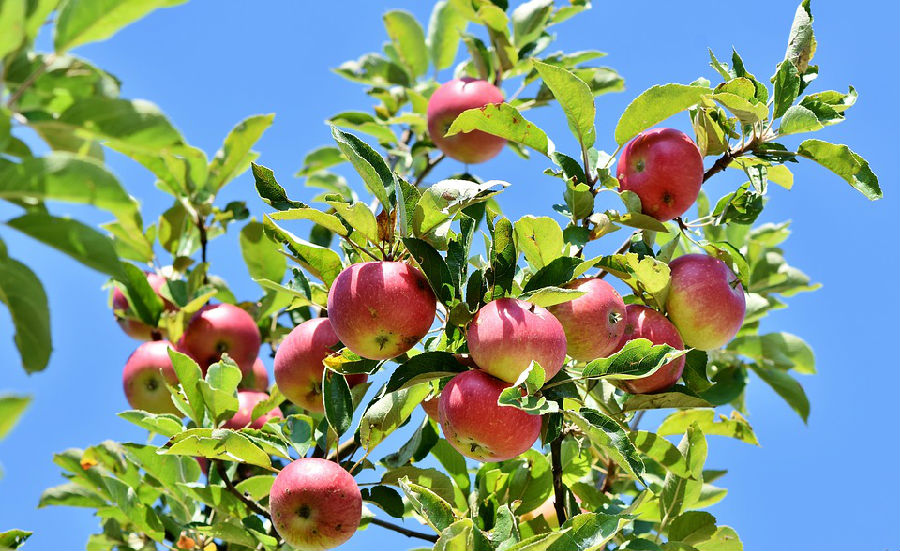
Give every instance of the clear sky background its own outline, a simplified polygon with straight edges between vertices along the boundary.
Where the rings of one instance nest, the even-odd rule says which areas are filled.
[[[790,307],[764,320],[762,331],[784,330],[802,336],[815,348],[819,375],[802,378],[813,407],[808,427],[762,382],[752,377],[747,402],[760,448],[712,436],[708,468],[729,468],[729,474],[717,483],[730,489],[727,499],[710,509],[720,523],[735,526],[748,549],[895,549],[899,546],[900,488],[898,432],[900,371],[894,349],[898,342],[898,164],[900,5],[894,1],[839,2],[820,0],[813,3],[820,75],[809,91],[856,87],[861,97],[845,122],[818,132],[816,138],[848,144],[867,159],[879,177],[886,198],[873,204],[837,177],[810,162],[791,166],[796,178],[791,192],[771,185],[771,201],[761,221],[793,220],[793,234],[786,244],[788,261],[825,285],[820,291],[789,298]],[[362,89],[328,70],[369,51],[378,51],[385,38],[380,15],[391,7],[406,7],[425,23],[432,4],[421,0],[301,2],[283,1],[195,0],[181,7],[160,11],[104,42],[75,51],[123,80],[123,97],[152,99],[166,112],[191,143],[213,154],[230,128],[249,114],[275,112],[275,122],[258,145],[261,163],[271,167],[294,199],[310,200],[314,193],[292,178],[307,151],[330,140],[324,119],[343,110],[369,110],[371,102]],[[34,509],[43,489],[63,482],[50,455],[69,447],[85,447],[104,440],[143,441],[147,435],[114,415],[128,408],[121,388],[121,369],[136,344],[115,326],[102,288],[105,278],[53,251],[0,228],[11,255],[26,262],[43,278],[50,299],[55,350],[48,370],[29,377],[19,368],[8,316],[0,315],[0,357],[5,365],[0,391],[29,392],[35,399],[21,422],[0,446],[0,530],[18,528],[36,531],[26,548],[37,550],[81,549],[98,524],[88,510],[62,508]],[[602,49],[611,55],[602,62],[621,71],[627,91],[598,98],[598,147],[613,150],[612,130],[626,103],[652,84],[717,77],[708,66],[707,46],[725,59],[735,45],[752,73],[767,79],[782,56],[796,3],[783,0],[761,0],[748,4],[697,1],[596,3],[595,9],[554,28],[560,38],[552,50]],[[529,212],[547,215],[561,194],[559,181],[540,174],[550,163],[538,157],[526,162],[507,151],[476,170],[481,176],[513,183],[500,199],[508,217],[515,219]],[[211,245],[212,270],[226,278],[240,298],[255,298],[259,294],[239,255],[237,228]],[[124,159],[110,155],[111,168],[143,203],[145,221],[152,220],[170,204],[147,171]],[[375,527],[354,537],[343,549],[395,549],[419,546],[417,542]],[[528,113],[565,152],[575,150],[562,114],[556,106]],[[266,211],[247,173],[228,187],[219,201],[245,200],[256,218]],[[725,174],[706,185],[714,199],[741,182],[740,174]],[[104,222],[104,214],[59,204],[52,211]],[[447,161],[429,178],[432,182],[461,168]],[[601,242],[597,252],[609,252],[622,241],[620,234]],[[686,114],[666,124],[686,128]],[[4,206],[0,215],[11,217],[16,210]]]

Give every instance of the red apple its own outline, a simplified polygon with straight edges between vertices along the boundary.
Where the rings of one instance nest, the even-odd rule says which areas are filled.
[[[501,152],[505,143],[503,138],[478,130],[461,133],[446,138],[445,135],[458,115],[467,110],[503,102],[503,94],[501,90],[489,82],[466,77],[450,81],[440,86],[429,99],[427,110],[428,129],[431,139],[444,154],[465,163],[480,163],[493,158]]]
[[[522,372],[530,366],[536,360],[544,370],[548,381],[562,369],[566,353],[566,337],[562,325],[548,310],[525,301],[511,298],[503,298],[492,301],[480,309],[468,327],[467,338],[470,355],[477,366],[488,373],[508,383],[514,383]]]
[[[684,344],[676,327],[664,316],[654,309],[630,303],[626,308],[625,329],[617,350],[621,349],[627,341],[639,338],[649,339],[654,345],[666,344],[680,350],[684,349]],[[681,356],[659,368],[656,372],[646,377],[621,381],[617,383],[622,389],[633,394],[648,394],[668,389],[676,383],[680,377],[684,368],[685,358]]]
[[[142,343],[130,356],[127,361],[123,373],[123,381],[124,391],[129,404],[132,408],[158,414],[165,413],[171,413],[181,416],[181,412],[175,407],[166,384],[177,385],[178,379],[167,351],[173,346],[170,342],[160,340]]]
[[[704,173],[702,158],[696,145],[690,138],[679,130],[668,128],[657,128],[642,132],[624,147],[618,163],[617,174],[620,189],[633,191],[640,197],[643,213],[659,220],[664,221],[680,216],[697,200]]]
[[[322,399],[323,360],[332,352],[339,341],[328,318],[316,318],[297,325],[280,344],[276,352],[274,363],[275,378],[279,389],[291,402],[307,410],[322,413],[324,409]],[[364,383],[368,380],[368,375],[364,373],[344,375],[350,387]]]
[[[621,297],[609,283],[599,278],[581,278],[568,283],[567,288],[585,292],[582,296],[570,301],[550,307],[549,311],[559,320],[565,332],[568,355],[579,361],[590,361],[594,359],[607,356],[615,350],[624,330],[625,305]]]
[[[150,340],[153,336],[154,330],[162,335],[163,329],[152,327],[140,321],[114,314],[117,322],[125,333],[133,338],[141,340]],[[160,289],[166,282],[166,278],[151,272],[146,272],[147,280],[151,287],[160,297],[163,301],[164,307],[168,310],[172,310],[176,308],[172,303],[162,297],[160,293]],[[122,291],[117,287],[113,287],[112,298],[113,309],[116,311],[128,312],[130,308],[129,300]]]
[[[745,312],[745,298],[743,288],[739,280],[725,263],[715,258],[702,254],[687,254],[679,257],[669,263],[671,274],[671,285],[666,305],[668,315],[679,331],[687,345],[702,350],[715,350],[728,343],[739,331],[743,323]]]
[[[269,419],[276,418],[283,418],[281,411],[276,407],[251,422],[253,408],[260,402],[269,398],[268,394],[264,392],[252,391],[239,391],[237,396],[239,404],[239,408],[232,418],[223,425],[224,428],[237,429],[248,427],[255,429],[261,428]]]
[[[430,419],[440,423],[438,411],[440,395],[436,395],[422,401],[420,405]]]
[[[541,433],[541,416],[527,413],[514,407],[500,406],[497,402],[501,392],[509,385],[478,369],[466,371],[455,376],[442,390],[438,405],[439,420],[445,439],[463,455],[481,461],[500,461],[516,457],[530,449]]]
[[[267,391],[269,384],[269,377],[265,366],[260,357],[257,357],[253,364],[250,372],[244,373],[239,389],[245,389],[261,391]]]
[[[252,317],[245,310],[230,304],[206,305],[193,315],[179,343],[179,349],[193,358],[205,372],[210,365],[219,361],[223,353],[228,353],[244,374],[250,372],[260,350],[261,340],[259,331]]]
[[[359,526],[362,510],[362,500],[360,491],[353,477],[335,462],[320,458],[301,458],[292,462],[279,472],[271,488],[269,496],[269,508],[274,526],[279,535],[290,545],[301,549],[322,550],[339,546],[349,540]]]
[[[335,334],[345,346],[355,353],[365,358],[380,360],[389,359],[408,351],[426,335],[432,324],[436,313],[436,298],[423,274],[417,269],[403,262],[369,262],[353,264],[342,271],[333,282],[327,298],[328,315]]]

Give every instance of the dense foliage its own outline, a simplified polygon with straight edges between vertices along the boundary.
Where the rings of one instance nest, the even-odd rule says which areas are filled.
[[[726,490],[713,484],[725,471],[706,468],[708,434],[758,444],[745,415],[745,388],[753,372],[806,420],[811,406],[795,375],[816,373],[813,352],[800,337],[782,332],[759,334],[759,321],[795,294],[818,287],[787,259],[788,223],[756,225],[770,184],[790,188],[794,183],[789,163],[816,161],[872,200],[881,197],[878,181],[865,160],[845,145],[789,137],[839,123],[857,99],[856,90],[808,92],[818,73],[809,0],[797,9],[785,54],[768,80],[754,77],[735,50],[727,63],[710,53],[713,81],[655,85],[632,100],[609,139],[595,134],[595,97],[624,89],[617,71],[595,65],[601,51],[550,52],[557,25],[591,7],[583,0],[556,6],[552,0],[532,0],[512,7],[504,0],[441,0],[424,27],[405,11],[386,12],[384,50],[342,64],[335,73],[360,84],[376,103],[371,112],[345,111],[328,118],[333,141],[307,154],[297,176],[321,192],[308,204],[291,197],[251,148],[273,121],[273,115],[254,115],[237,124],[211,159],[187,141],[151,102],[121,98],[116,77],[67,52],[80,44],[103,39],[155,8],[181,3],[141,0],[7,0],[0,3],[0,83],[0,197],[23,210],[5,224],[107,275],[125,302],[113,303],[121,323],[149,328],[147,337],[179,343],[193,317],[210,302],[236,305],[251,315],[264,344],[274,352],[295,326],[325,313],[334,280],[350,265],[370,261],[401,261],[421,271],[437,301],[437,321],[417,347],[385,360],[368,359],[339,344],[325,360],[318,394],[323,413],[297,406],[274,385],[249,416],[254,420],[278,407],[277,415],[257,428],[227,427],[239,408],[237,387],[254,385],[240,361],[228,355],[206,365],[179,347],[168,352],[176,377],[167,383],[177,414],[131,410],[119,416],[157,435],[146,443],[106,443],[54,456],[67,482],[44,493],[39,504],[94,508],[101,525],[87,549],[277,549],[284,544],[270,517],[268,498],[276,473],[297,457],[332,458],[357,478],[365,504],[361,527],[372,524],[430,542],[438,549],[593,549],[740,550],[738,534],[702,510],[724,498]],[[666,313],[673,259],[701,252],[725,262],[745,292],[746,310],[738,334],[724,346],[704,351],[635,339],[613,353],[583,361],[567,357],[563,369],[551,376],[534,361],[499,395],[499,405],[542,416],[539,443],[512,460],[474,462],[443,438],[438,419],[415,413],[455,376],[472,368],[467,328],[486,303],[511,296],[548,309],[585,296],[571,285],[578,278],[617,278],[633,292],[623,300]],[[505,102],[465,111],[446,128],[446,137],[477,130],[502,138],[517,155],[547,157],[546,177],[559,179],[560,202],[549,215],[507,219],[499,204],[507,182],[466,171],[428,186],[427,177],[446,157],[429,133],[428,108],[440,71],[452,68],[455,78],[470,77],[507,89]],[[623,191],[613,167],[627,142],[673,115],[689,117],[701,156],[709,158],[702,182],[725,170],[743,171],[748,181],[719,199],[698,193],[695,219],[650,217],[635,191]],[[12,315],[23,367],[30,372],[45,368],[51,351],[48,306],[39,279],[1,247],[0,295]],[[173,206],[147,225],[137,202],[103,164],[105,147],[128,156],[150,170]],[[238,299],[207,261],[207,243],[239,225],[241,254],[261,294]],[[564,153],[525,114],[555,101],[580,147]],[[249,169],[259,197],[271,208],[261,221],[250,219],[246,203],[219,203],[218,192]],[[114,216],[99,229],[52,213],[47,203],[88,203]],[[626,392],[629,382],[649,377],[676,360],[685,363],[679,384],[648,394]],[[28,401],[0,397],[0,438]],[[54,53],[35,52],[33,41],[47,19],[53,24]],[[420,533],[374,516],[373,505],[391,517],[420,519],[431,530]],[[645,410],[673,409],[655,431],[638,427]],[[391,433],[408,425],[409,441],[397,449],[376,449]],[[36,157],[23,139],[32,130],[52,151]],[[0,547],[18,547],[29,534],[16,530],[0,534]],[[363,186],[353,186],[333,167],[350,163]],[[288,229],[300,219],[313,223],[306,239]],[[597,198],[614,197],[622,206],[601,211]],[[389,373],[379,388],[358,377]],[[145,269],[160,275],[159,286],[147,280]]]

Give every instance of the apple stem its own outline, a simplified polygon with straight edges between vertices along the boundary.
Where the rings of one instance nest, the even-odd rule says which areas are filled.
[[[550,442],[551,460],[552,478],[554,493],[554,506],[560,528],[564,524],[566,519],[565,504],[565,490],[562,479],[563,471],[561,457],[561,447],[563,436],[561,435]]]
[[[438,541],[438,536],[433,534],[424,533],[410,530],[399,525],[376,518],[369,518],[369,523],[379,526],[386,529],[394,531],[409,537],[422,539],[434,543]]]

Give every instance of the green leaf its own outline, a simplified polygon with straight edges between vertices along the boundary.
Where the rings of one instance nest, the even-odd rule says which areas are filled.
[[[402,239],[404,245],[419,265],[424,273],[436,295],[442,303],[446,304],[453,300],[455,293],[451,273],[443,257],[430,245],[425,241],[411,237]]]
[[[13,529],[5,532],[0,533],[0,549],[16,549],[23,545],[28,538],[34,533],[17,529]]]
[[[274,220],[311,220],[316,224],[325,228],[331,232],[341,236],[346,236],[348,231],[338,218],[333,215],[323,212],[315,208],[306,206],[296,207],[273,213],[268,216]]]
[[[123,27],[142,18],[151,11],[158,8],[175,6],[183,3],[187,0],[67,0],[62,6],[57,17],[54,35],[54,48],[58,53],[88,42],[103,40],[110,37]]]
[[[725,526],[721,526],[716,529],[714,534],[706,541],[695,544],[698,551],[743,551],[743,545],[737,533],[731,527]]]
[[[439,533],[451,525],[456,519],[451,506],[434,492],[425,487],[410,482],[408,478],[404,478],[399,481],[399,485],[417,513],[434,529]]]
[[[130,410],[118,414],[118,416],[134,424],[147,430],[170,438],[183,430],[182,420],[173,414],[155,414],[137,410]]]
[[[387,393],[377,398],[370,404],[360,420],[359,429],[359,437],[360,443],[364,449],[370,450],[406,421],[418,405],[430,393],[430,385],[424,384],[419,384],[407,388]]]
[[[563,68],[546,64],[535,60],[533,65],[560,105],[566,115],[569,127],[583,148],[589,148],[594,144],[596,137],[594,125],[595,109],[593,94],[587,84],[571,72]]]
[[[31,401],[31,397],[27,396],[0,395],[0,441],[4,438],[15,425]]]
[[[450,477],[438,470],[433,468],[424,469],[412,466],[403,466],[384,473],[381,479],[381,484],[400,487],[401,481],[405,480],[427,488],[433,492],[439,497],[444,500],[451,503],[454,501],[454,486]]]
[[[25,29],[26,4],[25,0],[8,0],[0,4],[0,27],[3,31],[0,35],[0,58],[5,57],[9,53],[15,51],[21,44],[25,37]]]
[[[163,302],[155,290],[151,287],[143,270],[132,264],[126,263],[122,265],[125,277],[124,282],[126,286],[124,292],[132,310],[136,312],[141,320],[151,326],[156,327],[163,308]]]
[[[379,143],[386,143],[390,144],[398,142],[398,138],[388,125],[368,113],[355,111],[349,111],[340,113],[330,118],[326,122],[334,126],[353,129],[370,135],[377,139]]]
[[[579,514],[570,518],[563,524],[562,536],[548,547],[548,551],[598,551],[605,548],[607,543],[629,523],[632,517],[625,515],[621,516],[602,513],[589,513]]]
[[[814,355],[812,350],[807,343],[800,338],[789,333],[779,332],[760,336],[750,335],[736,338],[728,344],[727,349],[755,360],[764,366],[785,369],[795,369],[802,374],[812,374],[816,373]]]
[[[206,371],[205,377],[198,384],[207,411],[211,419],[217,424],[229,419],[238,411],[239,405],[236,392],[242,378],[240,368],[224,355],[222,360],[210,366]]]
[[[382,485],[376,485],[368,488],[362,488],[361,491],[363,501],[367,501],[376,505],[392,517],[398,518],[402,518],[404,513],[404,506],[402,498],[398,492],[392,488]]]
[[[251,147],[259,140],[263,133],[272,123],[275,114],[251,116],[237,124],[229,133],[220,149],[210,163],[206,188],[214,194],[234,178],[247,169],[251,153]]]
[[[279,283],[283,280],[286,267],[286,261],[283,255],[279,253],[277,244],[264,235],[264,224],[251,219],[241,230],[239,242],[243,259],[246,264],[251,278],[269,280]]]
[[[436,3],[431,13],[428,28],[427,45],[431,61],[437,71],[450,67],[455,61],[461,34],[465,32],[468,23],[465,18],[452,3],[445,0]]]
[[[582,378],[605,378],[609,380],[626,380],[642,378],[654,374],[656,370],[686,353],[665,344],[655,345],[647,338],[638,338],[627,341],[622,349],[604,358],[595,359],[586,365],[582,371]]]
[[[519,296],[520,299],[545,308],[567,302],[576,299],[585,294],[585,292],[574,289],[570,289],[555,287],[545,287],[536,291],[523,294]]]
[[[272,470],[270,457],[266,452],[242,433],[227,429],[199,428],[193,428],[181,432],[170,440],[168,446],[161,449],[159,453],[216,459],[246,463]]]
[[[390,393],[436,379],[453,376],[467,370],[467,367],[459,363],[454,354],[443,351],[432,351],[415,355],[401,364],[392,372],[389,380],[385,386],[385,391]]]
[[[45,490],[41,495],[38,504],[38,508],[54,505],[94,508],[102,508],[108,505],[106,500],[93,490],[83,487],[76,483],[71,482],[56,487]]]
[[[665,477],[662,490],[659,499],[659,509],[662,519],[673,519],[680,515],[684,509],[691,506],[699,497],[702,485],[702,468],[705,462],[707,454],[707,443],[701,430],[695,426],[690,426],[687,430],[678,448],[684,457],[688,470],[692,475],[692,479],[682,478],[670,472]]]
[[[768,108],[766,104],[755,100],[752,101],[733,93],[725,92],[717,92],[710,97],[716,101],[737,117],[740,121],[746,124],[753,124],[767,118],[769,113]]]
[[[643,130],[649,128],[673,115],[686,110],[697,103],[703,96],[711,94],[711,89],[699,86],[676,84],[654,85],[642,93],[629,104],[618,121],[614,135],[617,144],[623,145]]]
[[[511,292],[516,271],[518,255],[514,240],[514,229],[512,223],[506,218],[502,218],[494,225],[493,238],[490,251],[490,268],[486,277],[490,290],[490,297],[494,299],[503,297]]]
[[[292,254],[293,258],[311,274],[324,282],[326,286],[330,286],[342,269],[342,262],[337,253],[328,248],[312,244],[279,227],[266,215],[263,222],[267,232],[271,232],[271,236],[280,243],[284,244]]]
[[[309,176],[315,173],[344,162],[347,160],[338,148],[331,146],[323,146],[309,152],[304,159],[303,166],[295,176],[299,177],[304,176]]]
[[[670,271],[668,265],[649,256],[640,257],[637,253],[627,253],[623,255],[615,255],[602,257],[596,264],[624,282],[637,292],[649,296],[653,304],[660,310],[664,309],[669,290],[670,280]]]
[[[879,186],[877,177],[871,170],[867,161],[852,151],[845,145],[834,144],[818,140],[810,139],[801,143],[797,150],[798,155],[815,161],[844,179],[853,187],[861,192],[870,200],[876,200],[882,198],[882,192]]]
[[[774,85],[773,114],[773,120],[783,116],[798,96],[800,92],[801,81],[800,76],[795,65],[787,60],[778,65],[778,69],[772,79]]]
[[[362,178],[368,190],[385,206],[390,205],[388,198],[388,190],[393,188],[394,175],[381,156],[367,144],[352,134],[340,130],[332,126],[332,135],[342,153],[351,163]]]
[[[43,370],[47,365],[52,349],[52,342],[50,330],[50,315],[45,291],[38,277],[25,265],[7,256],[4,244],[0,261],[0,300],[7,306],[15,329],[14,340],[21,356],[22,365],[26,372],[31,373]]]
[[[593,409],[584,407],[577,412],[567,410],[566,415],[570,417],[576,425],[586,432],[593,443],[599,446],[627,472],[644,482],[642,477],[645,471],[644,465],[636,448],[627,435],[624,429],[611,418]]]
[[[514,107],[505,102],[497,104],[488,104],[480,108],[470,109],[459,114],[445,135],[450,136],[477,130],[501,137],[510,142],[521,144],[527,146],[548,157],[554,150],[554,146],[543,130],[528,120]]]
[[[475,547],[474,535],[476,531],[480,532],[475,526],[472,518],[464,518],[454,522],[441,532],[440,536],[435,543],[433,549],[435,551],[466,551],[474,549],[480,549],[483,547]]]
[[[45,244],[60,250],[82,264],[120,280],[125,277],[111,239],[79,221],[69,218],[58,218],[42,212],[32,212],[8,221],[7,225]]]
[[[327,201],[328,205],[335,209],[337,215],[344,219],[353,229],[361,234],[371,243],[378,243],[378,225],[375,216],[365,203],[359,202],[350,204],[337,201]]]
[[[521,218],[516,222],[514,227],[515,231],[514,236],[516,246],[524,255],[530,266],[536,271],[563,255],[563,233],[558,223],[550,217],[535,217],[530,215]]]
[[[671,414],[664,420],[657,431],[658,435],[663,436],[682,434],[691,426],[695,424],[707,435],[718,435],[730,437],[754,445],[758,445],[758,441],[752,428],[743,416],[736,410],[732,411],[730,417],[720,414],[717,421],[714,409],[703,408],[679,411]]]
[[[530,0],[521,4],[512,12],[511,17],[514,41],[515,46],[519,48],[533,41],[539,37],[547,24],[548,19],[554,7],[553,0]]]
[[[669,391],[650,394],[641,394],[628,397],[622,407],[624,411],[632,411],[656,409],[708,407],[713,406],[710,402],[694,393],[686,387],[676,384]]]
[[[198,425],[202,425],[205,409],[203,395],[200,390],[198,384],[202,377],[202,371],[198,364],[191,358],[185,354],[178,352],[173,349],[169,349],[168,353],[173,365],[174,370],[178,378],[180,385],[187,400],[188,410],[189,417]]]
[[[431,186],[424,191],[416,204],[412,217],[412,226],[414,235],[422,239],[426,239],[436,246],[440,245],[433,237],[439,228],[443,228],[461,210],[467,207],[479,203],[483,203],[503,190],[511,184],[504,181],[492,180],[482,183],[478,183],[468,180],[446,179]],[[443,243],[442,249],[446,247],[446,237]]]
[[[797,9],[790,31],[787,49],[784,59],[792,63],[800,74],[804,73],[807,69],[816,49],[816,41],[812,28],[813,19],[810,8],[810,0],[803,0]]]
[[[426,73],[429,64],[428,53],[423,29],[411,13],[403,10],[393,10],[386,13],[383,17],[384,24],[388,35],[391,39],[398,55],[403,64],[408,68],[414,77],[420,76]]]
[[[273,171],[266,167],[251,162],[250,165],[254,177],[257,192],[263,201],[279,211],[303,206],[303,203],[290,200],[287,195],[283,187],[276,181]]]
[[[325,415],[329,425],[334,429],[338,436],[346,432],[352,425],[353,401],[349,386],[344,375],[329,369],[325,369],[322,385],[322,393]]]
[[[574,276],[576,269],[584,263],[583,259],[566,256],[561,256],[535,272],[523,287],[523,293],[529,293],[547,287],[561,287],[570,281]]]
[[[708,540],[716,531],[716,520],[714,516],[709,513],[701,511],[689,511],[680,515],[671,521],[668,527],[668,540],[682,542],[688,545],[694,545]]]
[[[799,414],[806,424],[810,411],[810,406],[809,401],[801,384],[797,381],[787,372],[781,369],[752,365],[753,371],[765,382],[774,389],[776,393],[784,399],[793,410]]]
[[[648,457],[654,460],[668,471],[682,478],[691,478],[691,473],[687,470],[687,465],[683,456],[679,450],[671,443],[660,435],[646,431],[633,431],[628,434],[636,448]],[[683,430],[676,433],[681,434]]]

